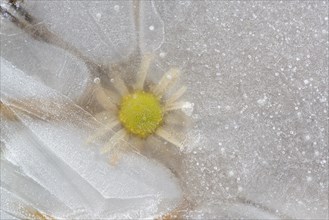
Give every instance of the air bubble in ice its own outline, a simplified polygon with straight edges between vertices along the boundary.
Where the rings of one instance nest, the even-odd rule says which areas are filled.
[[[99,21],[101,19],[102,15],[101,13],[97,13],[96,15],[96,19]]]
[[[257,103],[261,106],[265,105],[266,101],[267,101],[267,97],[265,95],[265,97],[258,100],[257,99]]]
[[[311,182],[313,178],[309,176],[307,178],[308,183],[309,182]]]
[[[99,84],[100,82],[100,78],[96,77],[95,79],[94,77],[94,82],[95,84]]]
[[[327,98],[326,100],[326,97],[322,96],[324,97],[321,97],[320,102],[323,102],[321,103],[326,102]]]
[[[182,110],[186,115],[191,116],[193,112],[194,108],[194,103],[187,102],[186,101],[182,107]]]
[[[118,5],[116,5],[113,7],[116,12],[119,12],[120,8],[120,6]]]
[[[166,53],[164,52],[160,52],[159,56],[162,58],[164,58],[166,55]]]

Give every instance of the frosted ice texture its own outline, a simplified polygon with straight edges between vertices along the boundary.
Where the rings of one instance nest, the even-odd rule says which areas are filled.
[[[86,66],[83,62],[64,50],[46,43],[33,39],[26,33],[15,26],[11,23],[2,21],[1,26],[1,56],[12,62],[12,64],[19,68],[27,74],[32,76],[36,79],[41,81],[48,86],[57,90],[72,99],[78,99],[83,93],[88,85],[90,85],[90,73]]]
[[[1,140],[5,145],[7,160],[16,163],[27,177],[17,177],[10,171],[6,172],[6,166],[2,166],[2,177],[4,190],[11,189],[8,194],[14,193],[47,213],[65,217],[63,213],[69,215],[78,209],[86,212],[85,218],[109,217],[124,218],[148,217],[157,214],[162,213],[170,207],[174,207],[180,199],[180,189],[172,174],[157,162],[150,160],[133,153],[125,155],[117,166],[110,166],[105,157],[98,154],[98,150],[86,144],[86,140],[93,130],[97,129],[97,123],[90,115],[64,96],[30,77],[11,65],[8,61],[1,59],[1,101],[11,107],[23,124],[3,119],[1,126]],[[49,112],[49,116],[41,120],[35,119],[36,114],[33,108],[33,101],[51,100],[51,105],[44,102],[41,110]],[[31,184],[30,194],[35,186],[42,199],[28,194],[23,188],[16,190],[12,178],[17,178],[21,184]],[[31,106],[19,105],[22,100],[31,101]],[[51,205],[47,205],[43,200],[53,200]],[[56,116],[57,120],[47,119]],[[54,196],[48,198],[47,193]],[[4,200],[9,199],[4,194]],[[4,201],[4,205],[11,203]],[[62,112],[60,108],[67,109]]]
[[[28,10],[33,11],[33,15],[44,25],[52,32],[56,34],[72,45],[94,61],[100,64],[107,64],[115,59],[121,58],[127,56],[136,46],[136,35],[134,21],[134,8],[131,0],[125,1],[117,1],[107,1],[104,5],[104,1],[48,1],[40,4],[40,1],[30,1],[25,4]]]
[[[141,14],[140,23],[140,47],[142,52],[145,53],[151,53],[159,49],[161,46],[164,40],[164,23],[155,6],[156,5],[154,1],[140,1],[140,5],[141,9],[140,14]]]
[[[262,2],[258,1],[247,2],[211,1],[154,1],[155,7],[165,26],[165,35],[163,44],[156,52],[160,55],[166,54],[163,59],[162,66],[181,66],[184,70],[183,78],[189,89],[187,96],[195,105],[194,110],[195,127],[191,133],[192,142],[186,162],[186,178],[191,197],[203,204],[215,204],[219,201],[230,204],[249,200],[262,210],[262,206],[278,217],[284,218],[323,219],[328,217],[328,1],[307,2],[279,1]],[[210,206],[213,213],[222,213],[217,211],[218,206]],[[241,215],[231,212],[232,219]],[[201,217],[204,210],[200,207]],[[251,215],[244,218],[256,218]]]
[[[195,122],[190,131],[190,144],[185,150],[184,167],[180,180],[186,184],[187,198],[195,202],[195,208],[185,215],[192,218],[253,218],[264,219],[283,218],[328,219],[328,1],[305,2],[283,1],[253,1],[249,2],[207,1],[140,1],[139,25],[136,30],[134,24],[139,24],[134,20],[133,1],[111,1],[106,4],[102,2],[64,2],[61,11],[57,6],[58,2],[52,1],[46,4],[34,3],[28,6],[35,16],[40,18],[49,29],[61,36],[96,62],[103,63],[126,56],[137,44],[136,40],[139,35],[141,52],[152,52],[159,56],[159,68],[166,69],[173,66],[178,66],[183,69],[182,81],[188,88],[187,99],[194,104],[194,112],[191,117]],[[37,136],[52,146],[52,140],[48,140],[42,132],[43,124],[36,124],[25,117],[25,126],[29,126]],[[53,124],[51,129],[60,133],[60,125]],[[71,129],[77,135],[82,131]]]

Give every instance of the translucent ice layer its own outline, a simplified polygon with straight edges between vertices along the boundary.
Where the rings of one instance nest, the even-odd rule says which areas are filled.
[[[76,210],[74,214],[90,218],[92,212],[99,216],[130,217],[150,217],[172,211],[176,206],[176,212],[187,218],[316,219],[328,219],[328,1],[152,1],[134,0],[127,1],[25,1],[19,5],[28,11],[34,18],[28,30],[17,29],[5,15],[1,21],[1,54],[7,61],[1,60],[1,101],[10,107],[7,119],[1,121],[2,141],[4,148],[2,191],[6,209],[1,211],[1,216],[7,216],[15,203],[24,206],[40,206],[44,211],[58,215]],[[186,133],[186,146],[182,152],[175,151],[159,140],[149,150],[156,162],[132,152],[125,155],[116,166],[108,166],[106,158],[98,153],[102,143],[87,144],[83,141],[100,126],[86,106],[76,101],[81,99],[92,105],[86,97],[90,85],[102,84],[107,76],[110,85],[114,81],[115,71],[109,73],[110,65],[119,61],[130,67],[121,79],[128,80],[135,79],[135,67],[144,53],[152,53],[156,60],[151,66],[147,85],[157,82],[161,73],[173,67],[182,69],[181,83],[187,87],[185,98],[189,101],[185,106],[184,112],[192,122]],[[19,188],[13,182],[22,182],[34,192],[41,186],[40,195],[32,198],[24,187]],[[183,197],[189,205],[182,208],[177,201]],[[44,198],[49,197],[54,206],[49,208]],[[180,122],[179,117],[169,119],[174,123]],[[109,131],[108,139],[116,132]],[[44,207],[36,203],[43,200]],[[10,110],[17,118],[10,117]],[[173,178],[172,171],[179,179]],[[46,164],[42,170],[40,164]],[[160,162],[171,169],[165,168]]]
[[[81,209],[80,217],[95,218],[99,217],[132,218],[148,217],[164,213],[175,206],[179,201],[181,196],[180,190],[174,176],[165,168],[156,162],[134,153],[126,154],[116,166],[111,166],[105,157],[99,154],[96,146],[86,145],[86,139],[98,122],[90,115],[64,96],[24,73],[5,60],[1,60],[2,67],[1,82],[4,86],[1,87],[1,102],[7,106],[14,112],[18,119],[13,121],[4,117],[1,124],[1,141],[4,145],[3,152],[5,158],[2,166],[2,186],[4,191],[3,202],[9,206],[4,206],[5,211],[12,213],[15,203],[13,199],[20,201],[23,207],[28,205],[32,207],[37,207],[45,213],[59,217],[68,217]],[[28,187],[29,191],[24,190],[20,185]],[[41,107],[34,105],[43,103]]]

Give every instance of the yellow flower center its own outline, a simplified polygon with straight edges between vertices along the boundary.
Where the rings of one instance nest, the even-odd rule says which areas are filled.
[[[123,97],[120,107],[119,114],[119,118],[122,124],[129,132],[138,136],[142,138],[145,138],[151,134],[153,134],[163,121],[163,112],[162,107],[158,98],[154,94],[142,91],[138,91],[131,94],[127,95]]]

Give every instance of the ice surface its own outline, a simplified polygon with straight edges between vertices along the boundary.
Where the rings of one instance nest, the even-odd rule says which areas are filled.
[[[195,104],[193,117],[196,122],[191,137],[193,141],[188,149],[192,153],[185,159],[188,186],[191,197],[203,204],[234,199],[242,203],[247,200],[272,211],[274,215],[283,218],[323,219],[328,217],[328,2],[324,1],[307,2],[277,1],[264,2],[258,1],[249,2],[207,1],[154,1],[155,8],[165,24],[165,41],[155,53],[167,55],[162,59],[166,66],[180,66],[184,68],[183,82],[187,83],[189,100]]]
[[[16,220],[19,219],[15,217],[10,215],[2,210],[0,210],[0,219],[12,220]]]
[[[64,96],[31,77],[26,75],[18,69],[10,66],[7,61],[2,59],[3,67],[1,77],[1,101],[12,109],[23,123],[2,119],[1,130],[1,142],[5,144],[5,148],[9,153],[7,157],[19,165],[23,172],[52,195],[70,210],[84,210],[91,215],[87,218],[106,217],[111,217],[121,218],[129,216],[133,218],[140,217],[146,217],[165,212],[179,202],[181,194],[178,184],[174,177],[168,170],[158,163],[136,154],[131,153],[124,156],[116,166],[110,166],[105,157],[100,155],[95,147],[86,145],[86,141],[92,130],[97,128],[97,123],[90,115]],[[72,214],[53,204],[52,208],[56,210],[42,209],[44,204],[36,206],[48,213],[55,214],[59,213]],[[10,189],[14,189],[14,185],[10,184],[11,176],[1,176]],[[32,105],[36,100],[43,104],[41,108]],[[29,199],[31,203],[37,199],[33,197]],[[24,182],[25,178],[21,177],[20,184]],[[43,112],[49,112],[43,119]],[[41,116],[42,120],[34,117]],[[25,100],[28,104],[21,104]],[[14,190],[15,194],[21,192]],[[22,195],[25,199],[30,197]],[[43,201],[39,197],[39,202]]]
[[[86,89],[86,88],[90,83],[90,74],[85,63],[84,63],[71,54],[60,48],[32,39],[29,35],[18,28],[11,23],[1,21],[1,56],[11,61],[11,63],[26,73],[43,82],[49,87],[53,88],[72,99],[78,99]]]
[[[196,209],[191,212],[189,217],[193,219],[249,219],[280,219],[275,215],[271,214],[268,210],[263,210],[258,208],[251,204],[242,204],[231,202],[226,203],[218,202],[213,204],[206,204]]]
[[[140,14],[142,15],[140,20],[140,47],[142,52],[145,53],[151,53],[159,48],[162,44],[164,40],[164,24],[155,7],[155,2],[153,1],[141,1],[140,3],[141,11],[140,9]]]
[[[186,199],[192,204],[183,216],[197,219],[218,218],[287,219],[328,219],[328,45],[328,1],[120,1],[79,1],[61,2],[51,1],[44,4],[28,1],[27,8],[37,19],[36,28],[43,25],[80,51],[97,64],[104,64],[126,57],[136,47],[138,36],[141,52],[157,54],[155,67],[164,71],[173,67],[182,68],[182,83],[188,88],[185,98],[194,107],[190,117],[194,124],[188,129],[189,143],[179,161],[184,165],[175,171],[175,160],[170,158],[165,163],[178,176]],[[115,170],[104,165],[102,161],[92,162],[99,155],[90,153],[98,147],[77,149],[82,145],[82,137],[98,126],[90,115],[68,100],[57,92],[41,86],[34,79],[22,78],[7,75],[1,79],[6,80],[6,84],[2,82],[2,99],[9,103],[12,98],[19,103],[11,104],[13,108],[24,107],[25,113],[17,111],[24,124],[38,144],[33,145],[35,151],[39,143],[45,146],[50,155],[69,168],[66,174],[76,174],[76,181],[91,190],[87,195],[96,199],[98,192],[109,198],[132,197],[125,205],[126,209],[113,208],[122,217],[142,210],[144,216],[157,211],[156,193],[170,203],[177,195],[175,181],[169,181],[171,174],[157,163],[134,156],[125,157]],[[30,105],[23,105],[17,97],[27,97],[38,102],[40,93],[43,98],[56,100],[57,106],[45,103],[40,113]],[[48,110],[48,117],[54,117],[60,121],[68,120],[68,124],[43,122],[32,118]],[[16,56],[8,57],[10,61],[30,74],[19,61],[15,63]],[[76,61],[70,56],[56,60],[61,63]],[[42,44],[26,39],[32,43],[20,44],[27,48]],[[48,45],[44,50],[54,50],[56,54],[67,54]],[[22,140],[11,140],[13,152]],[[119,191],[112,190],[107,183],[116,179],[114,183]],[[29,171],[31,178],[39,173],[30,167]],[[88,166],[76,158],[82,158],[94,166]],[[28,81],[30,86],[22,92],[21,87]],[[4,68],[13,71],[11,66],[5,67],[1,65],[1,75]],[[61,110],[64,104],[70,111]],[[166,184],[173,184],[166,192]],[[157,78],[150,72],[150,78]],[[140,209],[141,205],[150,209]],[[17,39],[24,36],[18,33]],[[137,164],[140,169],[133,169]],[[56,134],[50,137],[49,132]],[[43,157],[36,152],[35,156]],[[162,207],[171,207],[167,204]]]
[[[50,1],[40,4],[40,1],[29,1],[25,4],[28,11],[32,11],[35,18],[37,18],[36,25],[44,25],[52,32],[56,34],[76,48],[95,62],[102,64],[106,64],[118,58],[127,56],[136,46],[136,35],[134,21],[134,14],[132,0],[125,1],[108,1],[105,5],[103,1]]]
[[[17,197],[24,201],[28,201],[31,207],[39,207],[47,213],[54,213],[56,216],[61,213],[68,213],[73,211],[66,206],[65,206],[63,201],[59,201],[57,197],[56,197],[32,179],[22,173],[22,170],[5,160],[1,160],[1,187],[15,194],[15,197]],[[7,155],[7,157],[10,161],[11,157],[16,157],[12,155]],[[17,155],[15,160],[18,160]],[[33,157],[28,158],[31,160]],[[54,176],[56,172],[55,170]],[[53,180],[53,178],[50,179]]]

